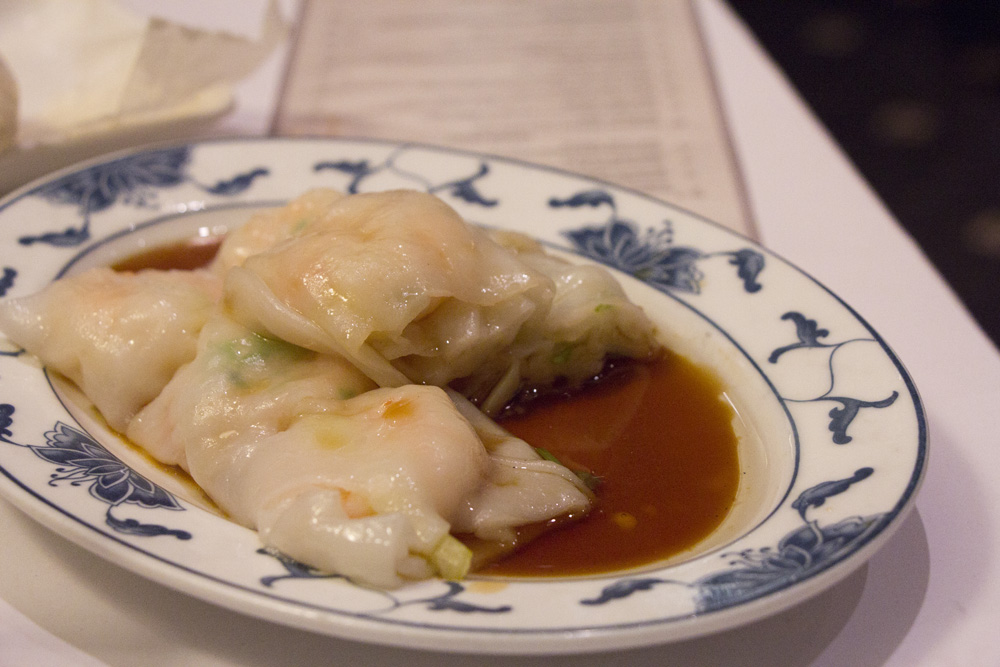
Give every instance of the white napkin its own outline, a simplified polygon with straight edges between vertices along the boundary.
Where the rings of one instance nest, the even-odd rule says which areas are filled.
[[[23,148],[68,141],[148,124],[222,113],[231,104],[234,86],[255,69],[287,34],[287,25],[276,2],[259,3],[266,11],[256,13],[257,26],[247,26],[245,17],[255,15],[251,5],[230,2],[232,11],[202,12],[208,16],[224,17],[212,30],[179,22],[182,8],[132,0],[126,3],[113,0],[5,0],[0,6],[0,56],[11,76],[0,76],[0,141]]]

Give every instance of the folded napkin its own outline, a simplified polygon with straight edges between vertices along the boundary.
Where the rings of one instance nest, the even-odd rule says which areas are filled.
[[[232,102],[233,87],[256,68],[284,38],[289,28],[274,0],[266,3],[258,16],[261,28],[254,35],[221,29],[202,29],[157,16],[154,3],[107,0],[5,0],[0,6],[0,148],[29,149],[150,124],[223,113]],[[238,24],[251,10],[254,3],[233,3],[233,24]]]

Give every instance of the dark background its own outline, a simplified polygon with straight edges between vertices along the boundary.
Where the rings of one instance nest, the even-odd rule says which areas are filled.
[[[894,214],[945,277],[995,343],[1000,343],[1000,1],[896,0],[847,1],[795,0],[729,0],[731,6],[748,26]]]

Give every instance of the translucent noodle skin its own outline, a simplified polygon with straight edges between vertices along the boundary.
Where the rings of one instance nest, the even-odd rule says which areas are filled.
[[[213,311],[221,292],[221,281],[210,273],[199,271],[143,271],[136,273],[117,273],[108,268],[96,268],[78,276],[57,281],[34,295],[0,301],[0,329],[13,341],[74,382],[94,403],[112,428],[123,432],[134,415],[160,392],[180,366],[194,358],[197,338],[202,327]]]
[[[595,265],[576,265],[547,254],[539,243],[522,235],[510,232],[494,231],[490,236],[504,247],[516,253],[520,260],[553,282],[553,297],[545,316],[536,330],[531,331],[531,344],[525,346],[517,364],[517,385],[544,389],[559,381],[575,387],[600,373],[608,360],[617,358],[648,359],[655,355],[659,347],[654,326],[639,306],[631,303],[621,286],[607,270]],[[496,414],[511,397],[509,391],[502,388],[493,391],[481,405],[485,413]]]
[[[275,215],[270,226],[289,235],[235,267],[226,275],[225,298],[236,318],[252,328],[321,352],[342,354],[381,386],[398,386],[412,382],[455,387],[493,414],[527,383],[546,386],[561,378],[576,383],[597,374],[609,356],[647,357],[658,347],[653,326],[640,309],[629,303],[621,289],[607,271],[595,266],[577,267],[545,254],[539,245],[518,234],[492,235],[463,221],[454,210],[432,195],[407,190],[334,198],[326,214],[303,218],[293,231],[284,214]],[[255,234],[269,225],[258,219]],[[322,197],[318,193],[308,194],[310,203]],[[244,243],[237,233],[232,245]],[[221,252],[228,255],[228,239]]]
[[[513,454],[544,465],[534,450],[482,417],[492,430],[484,436],[456,407],[454,399],[438,387],[419,385],[381,389],[342,358],[324,355],[255,333],[219,314],[203,330],[196,358],[177,373],[163,392],[133,420],[127,436],[161,460],[181,465],[233,520],[259,531],[263,542],[314,566],[377,587],[399,586],[405,580],[442,574],[435,566],[435,554],[448,543],[453,524],[490,538],[503,538],[519,522],[586,510],[591,500],[565,469],[531,472],[515,469],[501,477],[496,473]],[[520,508],[507,509],[515,490],[525,488]]]
[[[343,193],[330,189],[315,189],[305,193],[285,206],[256,214],[236,230],[228,234],[226,239],[210,266],[211,271],[223,278],[231,268],[242,265],[247,258],[270,248],[279,242],[310,225],[328,212],[335,202],[345,197]]]
[[[201,330],[196,357],[179,370],[156,398],[142,409],[128,425],[125,435],[160,461],[192,472],[187,453],[216,447],[220,441],[237,437],[263,437],[284,430],[299,416],[323,411],[343,400],[376,388],[375,384],[342,358],[315,353],[277,339],[265,338],[232,321],[218,311]]]
[[[526,387],[582,381],[598,373],[609,357],[651,357],[657,348],[654,327],[604,269],[564,263],[522,235],[489,232],[466,223],[439,198],[409,190],[345,196],[332,190],[315,190],[279,209],[261,214],[227,236],[210,268],[191,271],[143,271],[125,274],[102,268],[58,281],[36,295],[0,302],[0,327],[8,337],[75,382],[115,428],[163,463],[184,468],[230,519],[258,531],[263,542],[315,568],[344,575],[363,585],[387,588],[430,576],[462,577],[473,555],[454,535],[467,534],[494,545],[511,545],[520,526],[588,512],[595,497],[578,476],[498,426],[489,416]]]
[[[552,297],[552,282],[488,239],[484,232],[467,224],[437,197],[412,191],[354,195],[337,200],[326,213],[271,248],[253,256],[227,274],[225,297],[237,320],[317,351],[342,354],[382,386],[398,386],[413,382],[441,385],[476,372],[499,377],[519,331],[534,326],[544,316]]]

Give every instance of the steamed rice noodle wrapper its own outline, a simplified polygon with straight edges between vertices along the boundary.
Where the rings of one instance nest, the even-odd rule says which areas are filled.
[[[455,387],[489,413],[495,413],[525,384],[550,384],[558,377],[577,382],[598,373],[609,355],[647,356],[657,348],[652,325],[637,307],[631,305],[605,269],[595,267],[573,274],[569,264],[548,256],[539,248],[514,250],[509,235],[501,245],[487,231],[466,223],[438,197],[412,190],[342,197],[312,192],[278,213],[258,218],[249,232],[238,230],[221,250],[228,270],[225,299],[237,319],[255,329],[317,351],[342,354],[381,386],[398,386],[412,382]],[[245,248],[263,246],[257,239],[279,238],[271,248],[253,254]],[[324,199],[331,202],[325,214],[318,213]],[[553,313],[553,304],[564,304]]]
[[[330,403],[325,411],[298,416],[287,428],[267,436],[253,434],[225,438],[212,447],[188,448],[188,460],[193,478],[238,522],[258,530],[264,543],[313,566],[380,587],[395,587],[405,579],[421,579],[438,573],[433,562],[437,548],[451,541],[449,520],[465,498],[481,485],[489,457],[468,422],[460,417],[443,391],[435,387],[409,385],[398,388],[372,390],[352,399]],[[446,576],[463,576],[461,572],[444,572]]]
[[[292,422],[303,415],[324,411],[335,402],[356,396],[377,387],[374,383],[341,357],[320,354],[277,339],[263,337],[234,322],[219,311],[205,324],[197,343],[197,353],[192,362],[181,368],[156,398],[137,414],[127,427],[126,435],[161,462],[183,468],[199,481],[188,462],[188,452],[216,448],[222,440],[238,437],[263,437],[287,429]]]
[[[340,403],[335,409],[298,419],[288,430],[254,442],[231,442],[224,466],[214,466],[216,453],[209,453],[208,465],[194,458],[191,467],[217,469],[229,484],[232,462],[246,467],[232,491],[237,502],[255,510],[254,522],[264,542],[300,560],[368,584],[387,587],[430,576],[462,578],[471,565],[473,553],[453,537],[457,533],[469,533],[486,542],[514,543],[518,527],[571,514],[581,515],[590,509],[591,494],[580,479],[562,465],[542,459],[528,444],[505,432],[472,408],[483,421],[465,419],[443,390],[425,384],[377,389]]]
[[[535,449],[523,440],[514,436],[488,417],[456,392],[448,392],[460,413],[467,419],[490,454],[489,468],[486,473],[486,482],[465,502],[463,510],[453,520],[453,531],[473,535],[481,540],[502,544],[506,548],[516,546],[519,539],[516,528],[574,514],[578,517],[589,511],[593,493],[579,476],[561,464],[541,457]]]
[[[335,201],[326,214],[264,252],[249,257],[226,275],[226,301],[236,318],[250,326],[316,351],[342,354],[381,386],[398,386],[412,382],[445,385],[454,379],[476,374],[498,379],[511,363],[512,347],[520,333],[539,327],[554,293],[552,282],[461,219],[456,212],[435,196],[411,191],[353,195]]]
[[[252,215],[248,221],[235,229],[228,232],[210,266],[211,271],[223,278],[230,269],[242,265],[247,258],[267,250],[296,234],[303,232],[330,211],[334,203],[346,196],[342,192],[327,188],[317,188],[307,192],[281,207],[269,209]]]
[[[467,418],[478,411],[436,387],[417,385],[381,389],[343,360],[263,337],[219,314],[204,327],[196,359],[179,371],[160,396],[135,417],[128,436],[162,460],[175,459],[233,520],[259,531],[264,543],[315,567],[380,587],[396,586],[406,580],[436,575],[461,577],[469,565],[471,553],[450,534],[464,530],[490,540],[508,539],[517,525],[589,509],[590,495],[576,476],[558,464],[542,460],[533,449],[480,415],[481,422]]]
[[[134,415],[160,393],[179,367],[194,359],[199,332],[214,310],[222,291],[220,279],[205,271],[169,271],[147,270],[136,273],[121,273],[100,266],[83,273],[55,281],[36,294],[0,301],[0,328],[14,342],[41,359],[47,367],[69,378],[91,399],[111,427],[123,433]]]
[[[603,267],[591,264],[574,264],[548,254],[538,242],[521,234],[504,231],[492,231],[491,237],[506,248],[516,253],[519,259],[551,280],[554,285],[554,295],[545,318],[535,333],[535,338],[518,366],[520,384],[532,387],[548,387],[562,379],[572,387],[598,375],[608,360],[617,358],[648,359],[660,349],[655,327],[640,307],[629,300],[620,283]]]

